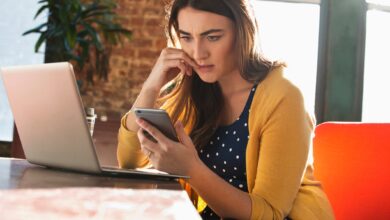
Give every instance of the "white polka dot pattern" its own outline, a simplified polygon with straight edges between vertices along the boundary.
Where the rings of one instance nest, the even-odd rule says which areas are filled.
[[[247,186],[246,175],[245,158],[246,146],[249,139],[248,122],[249,108],[251,104],[256,87],[254,86],[249,96],[243,111],[236,121],[229,125],[216,128],[215,132],[206,146],[199,150],[199,156],[204,163],[215,173],[233,186],[241,190],[246,192],[248,191]],[[218,215],[213,212],[209,207],[207,207],[200,215],[205,219],[219,219]]]

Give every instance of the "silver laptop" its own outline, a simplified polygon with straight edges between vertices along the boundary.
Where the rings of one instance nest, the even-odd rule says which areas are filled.
[[[114,175],[119,176],[124,175],[150,177],[177,178],[189,178],[185,176],[170,174],[147,169],[125,169],[100,167],[94,144],[87,125],[86,116],[74,75],[73,69],[71,64],[67,62],[10,67],[1,68],[1,73],[22,145],[27,160],[31,163],[50,167],[89,173]]]

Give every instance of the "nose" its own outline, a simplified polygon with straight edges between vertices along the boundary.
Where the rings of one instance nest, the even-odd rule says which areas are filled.
[[[209,56],[209,52],[207,46],[204,44],[199,40],[195,40],[192,46],[191,51],[191,55],[195,61],[199,64],[201,64],[203,60],[207,59]]]

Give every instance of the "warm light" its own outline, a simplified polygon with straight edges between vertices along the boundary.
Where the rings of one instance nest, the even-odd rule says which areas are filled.
[[[279,59],[287,62],[288,66],[286,76],[300,87],[306,101],[307,106],[309,110],[314,112],[315,95],[317,68],[318,42],[319,30],[319,22],[320,6],[315,4],[292,3],[268,1],[257,1],[252,2],[260,27],[260,38],[263,51],[266,55],[273,59]]]
[[[367,13],[366,44],[365,55],[364,86],[362,117],[362,121],[375,121],[379,122],[390,121],[390,70],[389,66],[390,58],[390,29],[388,28],[390,25],[390,12],[385,12],[373,10],[369,10]],[[390,4],[390,0],[386,2]]]

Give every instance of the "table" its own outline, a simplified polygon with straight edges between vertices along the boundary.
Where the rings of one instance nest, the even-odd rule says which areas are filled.
[[[108,219],[201,219],[186,193],[177,181],[169,181],[153,179],[129,178],[101,176],[56,170],[33,165],[22,159],[0,158],[0,219]]]

